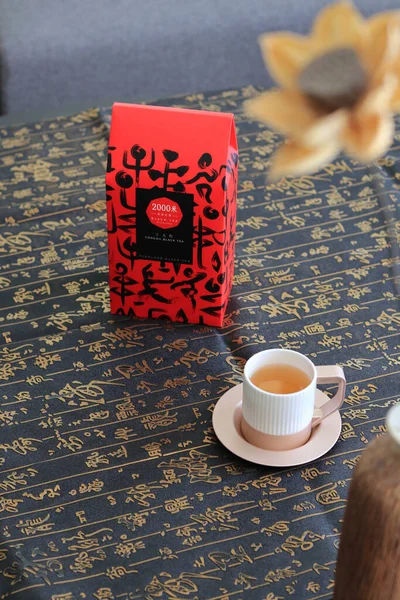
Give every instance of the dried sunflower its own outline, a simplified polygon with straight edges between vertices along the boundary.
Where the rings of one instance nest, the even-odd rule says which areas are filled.
[[[244,104],[248,115],[265,123],[285,135],[287,139],[274,155],[270,171],[271,178],[278,178],[285,175],[297,176],[315,171],[343,150],[363,162],[373,161],[387,151],[391,144],[394,132],[393,113],[400,111],[400,11],[379,13],[366,21],[350,2],[340,2],[324,8],[316,18],[308,37],[286,32],[266,34],[261,37],[260,44],[265,62],[272,76],[281,87],[262,93]]]

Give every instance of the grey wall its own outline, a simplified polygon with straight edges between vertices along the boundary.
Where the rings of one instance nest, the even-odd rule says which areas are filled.
[[[7,73],[3,94],[7,112],[55,109],[77,104],[84,105],[107,103],[117,99],[127,101],[241,86],[246,84],[269,85],[270,81],[263,66],[256,41],[259,33],[287,28],[301,33],[307,31],[318,9],[327,4],[325,0],[44,0],[0,0],[0,36]],[[400,8],[400,0],[380,0],[380,6],[375,0],[360,0],[356,3],[365,14],[388,8]]]

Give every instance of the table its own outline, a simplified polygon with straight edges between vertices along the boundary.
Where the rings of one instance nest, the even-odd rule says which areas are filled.
[[[267,162],[280,137],[242,115],[242,101],[257,91],[250,87],[221,93],[174,98],[159,104],[236,112],[240,150],[240,188],[238,198],[237,264],[232,297],[223,329],[120,318],[109,315],[104,175],[110,109],[95,109],[0,131],[0,400],[0,599],[31,600],[241,600],[319,599],[332,597],[335,562],[347,492],[353,471],[368,441],[385,431],[384,419],[389,406],[400,400],[398,389],[400,366],[400,310],[394,285],[393,258],[384,217],[394,222],[399,191],[400,134],[379,168],[379,180],[389,203],[384,212],[366,168],[343,156],[316,175],[268,185],[265,180]],[[221,394],[240,381],[244,362],[252,353],[271,346],[297,349],[321,364],[341,363],[348,378],[347,398],[342,410],[342,436],[329,454],[309,465],[289,470],[260,467],[235,458],[218,443],[211,425],[212,410]]]

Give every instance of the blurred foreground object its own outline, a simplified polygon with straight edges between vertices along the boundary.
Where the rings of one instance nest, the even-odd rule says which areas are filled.
[[[400,414],[400,404],[390,409],[386,422],[389,433],[375,439],[366,449],[355,471],[350,488],[342,532],[336,572],[336,580],[334,600],[398,600],[400,595]]]
[[[272,76],[281,87],[261,94],[245,103],[245,109],[248,115],[261,121],[285,135],[287,139],[275,154],[270,169],[270,176],[275,179],[284,176],[297,176],[313,172],[333,160],[342,149],[362,162],[371,162],[384,154],[391,145],[394,132],[393,112],[400,112],[400,11],[383,12],[365,20],[352,4],[344,1],[326,7],[318,14],[308,37],[288,32],[267,33],[261,37],[260,44],[265,62]]]

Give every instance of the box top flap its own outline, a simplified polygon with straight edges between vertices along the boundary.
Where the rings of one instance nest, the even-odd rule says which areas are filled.
[[[231,140],[231,132],[234,127],[234,119],[233,114],[177,108],[119,103],[113,103],[110,136],[110,146],[128,148],[134,144],[145,147],[153,147],[157,149],[171,149],[180,153],[184,152],[187,157],[194,151],[202,153],[208,152],[223,162],[226,158]]]

